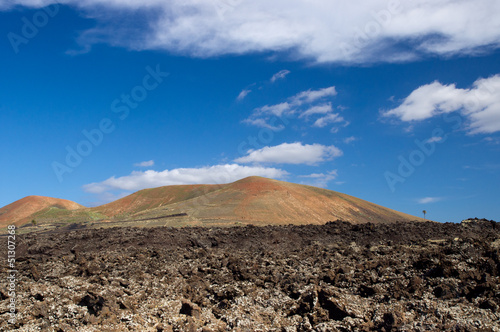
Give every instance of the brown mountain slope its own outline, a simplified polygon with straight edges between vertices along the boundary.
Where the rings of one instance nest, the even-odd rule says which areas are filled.
[[[172,200],[170,204],[164,204],[151,209],[153,203],[159,205],[155,199],[146,199],[144,194],[141,194],[143,205],[140,209],[137,205],[131,204],[131,209],[121,209],[120,213],[129,212],[131,219],[154,219],[179,214],[188,214],[182,218],[189,225],[205,225],[230,224],[234,222],[250,223],[258,225],[267,224],[322,224],[332,220],[341,219],[359,223],[372,222],[376,223],[415,220],[423,220],[420,218],[389,209],[354,197],[329,190],[259,177],[250,177],[229,184],[209,187],[199,186],[194,190],[189,186],[175,186],[186,187],[183,192],[195,193],[192,198]],[[130,201],[139,202],[138,193],[125,197]],[[170,187],[163,187],[165,191],[170,192]],[[105,214],[105,210],[97,210]],[[175,188],[176,192],[182,188]]]
[[[175,185],[142,190],[110,203],[92,208],[86,208],[71,201],[39,196],[26,197],[0,209],[0,228],[13,223],[20,226],[34,219],[40,224],[72,223],[108,221],[117,222],[127,221],[129,225],[141,226],[145,224],[179,226],[212,225],[216,226],[240,224],[270,225],[299,224],[323,224],[329,221],[339,219],[359,223],[382,223],[423,219],[396,211],[344,194],[329,190],[259,177],[249,177],[232,183],[219,185]]]
[[[4,227],[8,225],[13,224],[20,226],[31,221],[33,216],[37,213],[49,208],[54,207],[63,210],[73,210],[83,208],[83,206],[74,202],[67,200],[41,196],[27,196],[8,205],[0,208],[0,227]]]
[[[133,215],[148,210],[195,198],[219,189],[227,185],[174,185],[141,190],[137,192],[107,204],[90,209],[96,212],[103,214],[109,217],[118,217]]]

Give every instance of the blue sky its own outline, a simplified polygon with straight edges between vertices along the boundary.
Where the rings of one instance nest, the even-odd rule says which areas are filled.
[[[420,216],[425,208],[428,219],[456,222],[471,216],[500,220],[500,21],[500,4],[496,1],[358,1],[347,4],[339,1],[278,1],[274,2],[237,0],[179,1],[85,0],[81,1],[15,0],[0,4],[0,44],[1,64],[0,89],[1,207],[30,194],[69,199],[88,206],[104,203],[144,188],[171,184],[226,183],[254,174],[343,192],[400,211]]]

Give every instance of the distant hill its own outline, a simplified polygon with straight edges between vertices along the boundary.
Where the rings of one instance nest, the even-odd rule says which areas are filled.
[[[228,185],[174,185],[141,190],[137,192],[107,204],[90,209],[92,210],[101,213],[109,217],[119,217],[135,215],[148,210],[188,200],[204,195],[216,190],[226,187]]]
[[[352,196],[320,188],[253,176],[229,184],[213,185],[175,185],[142,190],[110,203],[92,208],[86,208],[73,202],[37,196],[29,196],[0,209],[0,220],[3,226],[14,221],[18,226],[28,222],[35,217],[42,222],[95,222],[118,223],[127,222],[131,225],[141,225],[154,222],[154,225],[189,226],[219,226],[239,224],[269,225],[300,224],[323,224],[329,221],[340,219],[356,223],[389,223],[399,221],[424,220],[417,217],[383,207]]]
[[[85,208],[84,206],[68,200],[54,198],[41,196],[27,196],[4,207],[0,208],[0,227],[4,227],[11,224],[14,224],[18,226],[31,222],[36,214],[46,210],[55,209],[63,211],[67,211]]]
[[[172,186],[143,190],[104,206],[94,208],[105,215],[110,207],[115,207],[115,211],[119,210],[121,214],[138,219],[156,218],[183,213],[188,214],[184,219],[194,225],[221,224],[236,222],[249,223],[258,225],[271,224],[322,224],[328,221],[340,219],[360,223],[372,222],[379,223],[414,220],[423,220],[417,217],[386,208],[348,195],[329,190],[259,177],[249,177],[229,184],[213,186]],[[177,199],[180,192],[183,199]]]

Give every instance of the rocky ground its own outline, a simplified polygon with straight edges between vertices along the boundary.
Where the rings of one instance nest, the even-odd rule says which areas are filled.
[[[8,322],[7,268],[2,263],[2,276],[0,282],[0,330],[31,331],[500,331],[500,224],[488,221],[477,221],[459,224],[413,223],[386,225],[361,224],[355,225],[339,221],[320,226],[246,227],[224,228],[138,228],[80,229],[47,234],[25,234],[17,238],[17,320],[14,326]],[[1,257],[7,257],[6,237],[2,237]]]

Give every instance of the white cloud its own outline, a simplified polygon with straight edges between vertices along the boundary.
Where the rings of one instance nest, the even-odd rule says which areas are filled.
[[[298,93],[291,97],[287,98],[287,101],[273,105],[266,105],[262,107],[254,109],[250,117],[243,121],[243,122],[261,127],[268,128],[274,130],[280,130],[284,128],[284,125],[276,126],[270,123],[278,118],[285,117],[289,118],[297,114],[299,119],[305,119],[307,122],[313,115],[326,115],[314,122],[312,126],[317,127],[323,127],[331,123],[340,122],[344,122],[344,119],[338,114],[333,114],[333,108],[331,103],[325,103],[325,99],[335,97],[337,93],[335,86],[314,90],[310,89]]]
[[[102,42],[127,47],[134,50],[157,49],[199,57],[206,57],[227,54],[246,54],[258,52],[279,52],[294,50],[293,58],[311,59],[317,62],[363,63],[377,61],[396,62],[413,60],[423,55],[434,55],[475,54],[488,49],[498,48],[500,41],[500,2],[496,0],[457,1],[445,0],[428,1],[424,0],[407,1],[369,0],[348,1],[334,0],[276,0],[232,1],[169,0],[13,0],[0,3],[0,9],[6,10],[18,4],[31,7],[38,7],[59,2],[68,4],[83,11],[86,17],[95,18],[97,25],[83,33],[79,42],[85,45]]]
[[[346,138],[342,141],[346,144],[348,144],[357,140],[359,139],[353,136],[351,136]]]
[[[485,136],[484,141],[489,143],[490,144],[496,145],[500,145],[500,138],[498,137],[486,137]]]
[[[291,104],[299,106],[303,104],[308,104],[327,97],[332,97],[337,95],[337,92],[335,86],[324,88],[317,90],[312,90],[310,89],[306,91],[301,92],[291,98],[293,103]]]
[[[478,165],[469,166],[467,165],[463,167],[466,169],[470,169],[478,171],[496,171],[500,170],[500,164],[482,164]]]
[[[273,83],[279,79],[284,79],[287,75],[291,73],[289,70],[282,70],[272,76],[270,80],[272,84]]]
[[[300,114],[299,118],[308,117],[312,115],[319,114],[325,114],[329,113],[333,111],[331,103],[328,104],[318,105],[313,106],[309,108],[305,111]]]
[[[154,166],[154,160],[150,160],[148,161],[144,161],[139,163],[135,163],[134,166],[137,167],[149,167]]]
[[[436,136],[434,137],[429,138],[426,142],[429,143],[439,142],[443,140],[443,137]]]
[[[445,86],[438,82],[433,82],[433,83],[419,87],[410,94],[399,107],[388,111],[383,114],[386,116],[397,116],[403,121],[423,120],[442,113],[446,113],[454,111],[461,107],[466,91],[461,89],[457,89],[454,84]]]
[[[286,164],[303,164],[312,165],[341,156],[344,153],[335,146],[326,146],[319,144],[305,145],[299,142],[293,143],[284,143],[277,146],[267,147],[257,150],[248,150],[246,156],[236,159],[235,162],[242,163],[263,163]]]
[[[337,123],[344,122],[344,119],[338,114],[334,114],[332,113],[318,119],[314,122],[313,127],[317,127],[322,128],[332,123]]]
[[[333,180],[337,178],[338,174],[338,170],[334,170],[326,173],[327,174],[321,173],[315,173],[308,175],[303,175],[298,177],[305,178],[309,179],[301,184],[305,184],[323,188],[327,187],[328,183]]]
[[[83,186],[84,191],[95,194],[100,194],[116,190],[135,191],[148,188],[171,185],[198,184],[217,184],[233,182],[240,179],[250,176],[260,176],[279,179],[286,177],[289,174],[283,170],[275,168],[252,166],[243,166],[235,164],[228,164],[224,165],[209,166],[197,168],[181,168],[169,170],[165,170],[160,172],[149,170],[143,172],[139,171],[134,171],[129,175],[116,178],[114,176],[103,181],[89,184]]]
[[[291,108],[290,104],[286,102],[274,105],[266,105],[259,108],[254,109],[251,115],[246,119],[242,122],[248,124],[263,128],[267,128],[271,130],[276,131],[282,130],[285,128],[283,124],[276,125],[276,121],[278,118],[287,117],[291,116],[295,111],[295,110]]]
[[[98,194],[93,194],[92,201],[90,201],[84,206],[90,207],[94,207],[102,205],[119,199],[122,198],[131,194],[131,192],[126,191],[122,191],[118,193],[107,192],[103,192]]]
[[[293,113],[293,109],[291,107],[289,103],[286,102],[274,105],[266,105],[262,107],[258,108],[254,110],[254,114],[258,116],[262,115],[267,116],[272,115],[270,116],[282,117],[283,115],[287,115]]]
[[[238,101],[240,101],[244,99],[251,91],[252,90],[246,89],[245,89],[241,91],[237,98]]]
[[[500,74],[488,78],[476,80],[470,89],[459,89],[454,84],[446,85],[436,82],[422,86],[412,92],[398,107],[383,113],[386,117],[394,116],[405,122],[424,120],[442,114],[458,111],[468,122],[467,127],[469,134],[484,133],[492,133],[500,131]]]
[[[246,119],[242,122],[252,125],[263,128],[265,128],[269,129],[273,131],[280,131],[282,130],[286,127],[282,124],[276,126],[269,122],[275,122],[273,121],[268,122],[266,119],[260,118],[256,118],[258,119]]]
[[[417,202],[420,204],[426,204],[438,202],[444,199],[441,197],[425,197],[423,198],[417,199]]]

